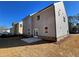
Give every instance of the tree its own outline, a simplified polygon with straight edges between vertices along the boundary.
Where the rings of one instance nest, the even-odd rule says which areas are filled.
[[[69,31],[70,33],[74,33],[79,32],[79,23],[76,21],[79,21],[79,15],[75,15],[77,16],[70,16],[68,17],[69,25]]]
[[[73,16],[69,16],[68,18],[69,28],[69,32],[72,33],[73,33],[73,28],[74,24],[73,21],[74,17]]]

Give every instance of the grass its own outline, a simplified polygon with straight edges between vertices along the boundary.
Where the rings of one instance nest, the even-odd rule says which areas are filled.
[[[16,44],[14,43],[18,44],[18,46],[6,47],[5,48],[1,47],[0,50],[0,56],[53,56],[51,57],[56,56],[60,56],[58,57],[64,56],[62,57],[67,56],[79,56],[79,35],[73,35],[75,34],[71,35],[70,36],[70,37],[64,39],[66,40],[55,43],[52,42],[52,43],[45,42],[37,44],[37,43],[32,45],[30,44],[19,45],[18,43],[20,41],[17,41],[11,42],[12,43]],[[10,42],[10,41],[7,42],[10,44]],[[3,44],[5,44],[4,42]]]

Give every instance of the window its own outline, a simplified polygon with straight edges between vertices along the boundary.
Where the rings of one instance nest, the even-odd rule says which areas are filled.
[[[28,35],[30,35],[30,32],[28,32]]]
[[[64,15],[63,17],[63,21],[66,22]]]
[[[38,32],[36,30],[36,36],[38,36]]]
[[[58,16],[60,16],[60,12],[61,10],[58,11]]]
[[[30,31],[30,29],[27,30]]]
[[[22,27],[22,24],[20,24],[20,27]]]
[[[49,27],[45,27],[45,30],[49,29],[47,28]]]
[[[48,33],[48,31],[45,31],[45,33]]]
[[[37,20],[40,20],[40,15],[38,15],[37,18]]]
[[[48,33],[48,27],[45,27],[45,33]]]

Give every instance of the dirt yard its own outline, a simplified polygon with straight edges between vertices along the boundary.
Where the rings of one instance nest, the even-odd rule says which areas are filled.
[[[31,45],[30,44],[18,45],[18,39],[17,41],[15,40],[14,40],[10,42],[11,41],[5,41],[9,43],[8,45],[11,45],[9,46],[4,46],[7,45],[7,43],[3,42],[1,44],[1,40],[0,43],[0,56],[9,56],[7,57],[14,56],[20,56],[18,57],[25,56],[40,56],[38,57],[43,56],[47,56],[45,57],[49,56],[53,57],[54,56],[79,56],[79,35],[78,34],[76,35],[70,35],[70,37],[64,39],[66,40],[62,41],[61,41],[57,43],[44,43],[46,42],[37,44]],[[20,43],[19,44],[24,44],[22,43],[24,42]],[[12,44],[13,43],[15,44]],[[2,47],[3,46],[5,47]]]

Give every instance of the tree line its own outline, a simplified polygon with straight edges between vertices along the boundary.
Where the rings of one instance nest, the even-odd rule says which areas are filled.
[[[69,32],[71,33],[75,33],[73,34],[79,33],[79,14],[78,14],[74,16],[70,16],[68,17],[69,27]]]

